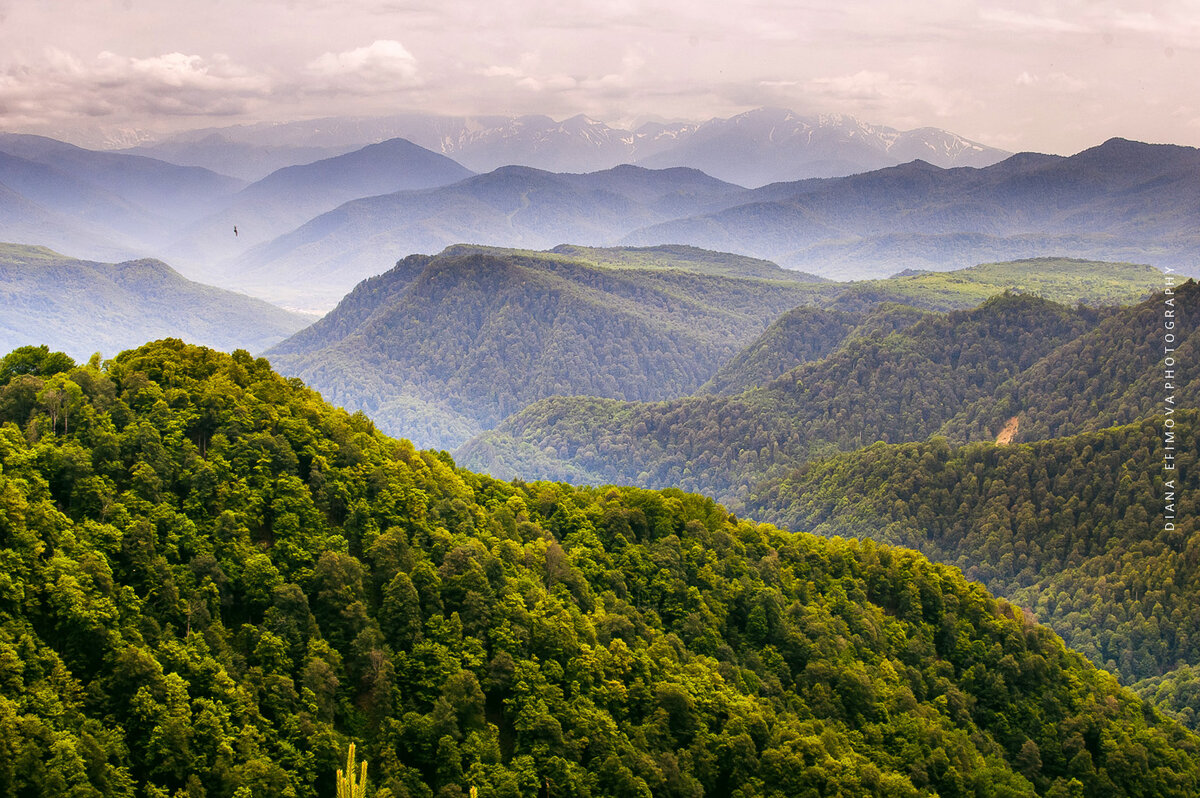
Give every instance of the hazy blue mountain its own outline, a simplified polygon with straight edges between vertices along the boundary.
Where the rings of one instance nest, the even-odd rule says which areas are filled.
[[[447,156],[478,172],[487,172],[506,165],[522,165],[552,171],[582,172],[597,171],[636,160],[636,155],[656,152],[695,130],[695,123],[650,123],[630,132],[580,115],[560,122],[543,115],[507,116],[447,116],[413,113],[376,117],[338,117],[279,124],[262,124],[206,129],[178,134],[153,145],[140,145],[132,151],[183,163],[203,165],[231,174],[263,176],[261,164],[270,163],[277,167],[310,162],[399,136]]]
[[[0,182],[0,239],[28,242],[44,242],[60,249],[72,252],[100,253],[100,257],[121,258],[133,255],[133,248],[119,244],[113,240],[114,232],[80,219],[74,219],[65,214],[43,206]]]
[[[583,245],[602,245],[622,236],[629,228],[676,216],[685,208],[709,207],[723,196],[742,196],[743,190],[689,169],[654,171],[624,166],[598,173],[560,175],[524,167],[506,167],[441,188],[403,192],[351,201],[268,243],[252,249],[235,263],[236,279],[251,292],[300,306],[329,308],[359,280],[390,268],[397,253],[437,252],[459,241],[523,249],[546,249],[567,241]],[[291,285],[290,293],[279,289]]]
[[[0,349],[7,351],[19,346],[44,344],[84,360],[97,349],[110,356],[138,341],[174,337],[228,351],[241,347],[257,353],[313,322],[313,317],[293,313],[253,298],[187,280],[162,262],[148,259],[111,264],[72,259],[42,247],[0,244]]]
[[[129,201],[104,187],[75,177],[68,168],[58,168],[0,152],[0,182],[37,205],[65,217],[70,225],[84,225],[132,253],[146,250],[163,234],[164,220],[148,210]],[[20,217],[6,222],[21,222]]]
[[[1008,154],[939,129],[900,131],[838,115],[802,116],[780,109],[762,108],[727,119],[712,119],[706,122],[650,122],[633,129],[615,127],[582,115],[559,121],[543,115],[507,116],[442,116],[412,113],[373,118],[349,117],[193,131],[136,151],[243,175],[254,166],[250,158],[314,158],[313,151],[344,151],[398,136],[450,157],[479,173],[508,165],[521,165],[556,172],[597,172],[627,162],[654,168],[681,166],[700,169],[736,184],[754,186],[776,181],[852,174],[921,158],[942,166],[985,166]]]
[[[813,177],[834,177],[879,169],[919,159],[944,167],[989,166],[1010,154],[931,127],[904,132],[863,122],[845,115],[802,116],[784,109],[762,108],[730,118],[709,120],[659,153],[640,157],[637,162],[648,167],[689,166],[741,185],[754,186]]]
[[[470,171],[446,157],[432,152],[403,139],[392,139],[348,153],[303,165],[282,168],[245,188],[231,198],[219,209],[185,230],[165,252],[171,259],[196,264],[209,264],[241,255],[256,244],[271,240],[298,227],[314,217],[351,200],[411,189],[422,189],[450,184],[473,175]]]
[[[622,242],[635,245],[672,241],[713,249],[737,251],[826,275],[884,276],[901,268],[946,268],[967,266],[980,261],[1056,254],[1108,260],[1150,261],[1156,265],[1195,268],[1194,254],[1200,247],[1200,227],[1196,223],[1200,192],[1200,149],[1114,140],[1070,157],[1019,155],[984,169],[943,169],[922,161],[844,178],[769,186],[751,195],[756,200],[728,209],[656,225],[625,236]]]
[[[157,216],[175,220],[188,220],[205,211],[216,201],[233,194],[245,185],[243,181],[202,168],[181,166],[152,158],[119,153],[88,150],[45,137],[19,134],[0,134],[0,151],[19,158],[53,168],[77,181],[99,188]]]
[[[648,125],[633,131],[615,128],[581,114],[559,122],[541,114],[515,117],[411,117],[405,121],[405,128],[413,139],[432,149],[442,152],[478,171],[486,171],[506,165],[524,165],[555,172],[584,172],[599,171],[637,160],[640,153],[651,152],[669,146],[695,129],[695,124]]]
[[[179,166],[147,158],[88,150],[39,136],[0,134],[0,184],[7,190],[0,193],[0,239],[47,246],[76,255],[102,259],[122,259],[158,252],[174,228],[241,188],[240,181],[202,169]]]
[[[250,182],[259,180],[273,172],[289,166],[305,164],[337,156],[359,148],[353,145],[331,146],[296,146],[257,144],[233,140],[222,133],[205,131],[202,135],[180,136],[152,144],[145,144],[120,151],[129,154],[142,155],[182,165],[203,167]]]

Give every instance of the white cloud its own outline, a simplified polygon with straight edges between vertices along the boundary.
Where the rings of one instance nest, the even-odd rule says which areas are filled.
[[[416,59],[401,43],[393,40],[376,40],[370,45],[339,53],[327,52],[308,64],[307,71],[317,78],[353,78],[367,82],[390,81],[412,84],[417,82],[418,72]]]
[[[196,116],[240,114],[270,94],[273,85],[267,76],[251,72],[220,55],[209,58],[175,52],[144,58],[133,58],[105,51],[88,62],[64,50],[50,47],[37,60],[15,59],[0,65],[0,107],[5,108],[5,118],[20,123],[40,123],[84,114],[91,117],[145,114]]]
[[[622,58],[620,69],[596,75],[571,75],[563,72],[543,69],[539,54],[527,52],[521,55],[519,65],[492,65],[479,69],[477,73],[487,78],[507,81],[517,88],[527,92],[537,93],[582,91],[600,94],[622,91],[633,88],[646,64],[645,59],[632,50],[627,50]]]

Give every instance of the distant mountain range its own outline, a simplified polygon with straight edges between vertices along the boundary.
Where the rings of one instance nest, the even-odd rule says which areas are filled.
[[[767,186],[743,198],[736,206],[635,231],[622,240],[631,245],[674,240],[706,248],[742,252],[829,276],[881,275],[905,268],[943,269],[988,260],[1007,260],[1053,253],[1108,260],[1152,261],[1155,265],[1195,270],[1200,243],[1200,149],[1167,145],[1153,145],[1114,139],[1070,157],[1020,154],[983,169],[943,169],[922,161],[844,178]]]
[[[895,165],[919,158],[943,167],[991,165],[1010,154],[932,127],[905,131],[865,123],[845,115],[800,115],[784,109],[761,108],[729,118],[715,118],[703,123],[647,123],[635,129],[616,128],[582,115],[559,121],[540,115],[461,117],[407,114],[378,118],[341,118],[211,129],[182,134],[161,142],[125,150],[182,164],[199,165],[250,179],[262,178],[270,168],[339,154],[386,139],[400,137],[447,156],[480,173],[515,164],[555,172],[593,172],[628,163],[657,168],[680,166],[699,169],[726,181],[751,188],[773,182],[846,175]]]
[[[1186,271],[1195,269],[1200,237],[1195,211],[1200,203],[1200,150],[1114,140],[1071,157],[1017,155],[991,167],[944,169],[919,161],[851,177],[779,183],[749,192],[691,169],[649,170],[631,165],[584,175],[557,174],[521,167],[508,167],[440,188],[397,193],[350,202],[271,242],[249,251],[233,265],[241,287],[267,298],[286,274],[303,277],[303,290],[328,303],[362,278],[385,269],[395,253],[434,252],[459,241],[541,250],[563,242],[599,246],[617,242],[633,246],[687,244],[710,250],[747,254],[820,275],[847,279],[881,277],[909,268],[945,270],[987,262],[1035,257],[1049,253],[1112,261],[1149,262]]]
[[[119,259],[149,254],[162,247],[178,227],[232,195],[246,184],[242,181],[196,167],[184,167],[145,157],[88,150],[44,137],[0,133],[0,240],[43,245],[86,257]]]
[[[261,297],[277,297],[297,306],[329,307],[364,277],[387,270],[398,254],[437,252],[458,242],[526,249],[545,249],[565,242],[599,246],[620,238],[626,231],[714,206],[720,207],[745,191],[691,169],[651,170],[623,165],[607,171],[580,175],[551,173],[525,167],[506,167],[439,188],[394,193],[351,201],[266,244],[259,245],[231,264],[225,280]]]
[[[351,152],[307,164],[281,168],[219,203],[199,220],[187,227],[171,243],[164,253],[171,261],[199,267],[236,258],[256,244],[270,241],[295,229],[314,217],[359,198],[448,185],[471,176],[472,172],[450,159],[427,150],[403,139],[392,139]]]
[[[314,318],[284,310],[261,300],[189,281],[160,261],[146,259],[117,263],[100,263],[73,259],[44,248],[0,243],[0,349],[6,352],[20,346],[44,344],[83,360],[98,350],[109,357],[137,342],[172,336],[227,351],[242,348],[258,353],[311,323]]]
[[[235,288],[289,307],[325,312],[360,280],[384,272],[409,253],[435,253],[458,243],[542,250],[566,244],[589,247],[684,245],[740,254],[837,280],[882,277],[907,269],[944,270],[1047,255],[1152,264],[1196,275],[1200,236],[1200,149],[1113,140],[1070,157],[1021,153],[989,166],[943,168],[923,159],[845,177],[792,180],[749,189],[694,168],[623,165],[592,172],[557,172],[511,165],[480,174],[413,141],[394,138],[312,163],[279,169],[250,185],[209,170],[109,152],[95,152],[32,136],[0,136],[0,239],[42,245],[75,257],[107,262],[161,256],[193,280]],[[791,114],[767,109],[702,125],[687,134],[687,162],[699,160],[713,172],[742,158],[744,166],[767,169],[775,152],[794,165],[805,157],[824,158],[845,143],[857,154],[888,151],[888,158],[917,154],[969,161],[978,150],[952,138],[923,139],[862,125],[817,127]],[[325,131],[286,126],[240,131],[252,140],[259,133],[283,146],[334,147],[386,127],[386,120],[355,126],[344,120]],[[439,148],[462,154],[505,138],[484,125]],[[651,153],[651,139],[684,135],[663,128],[638,146],[646,162],[665,165],[685,150],[680,142]],[[592,123],[560,126],[612,147],[618,139],[596,135]]]

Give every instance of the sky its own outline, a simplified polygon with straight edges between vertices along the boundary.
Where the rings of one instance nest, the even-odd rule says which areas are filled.
[[[654,120],[702,121],[765,106],[785,107],[802,114],[841,113],[894,128],[938,127],[999,148],[1070,154],[1115,136],[1200,147],[1200,0],[979,0],[845,0],[835,3],[690,0],[490,0],[238,0],[0,0],[0,130],[49,134],[86,144],[121,136],[161,136],[177,130],[344,115],[379,115],[409,111],[458,115],[541,113],[559,119],[581,113],[623,128]]]

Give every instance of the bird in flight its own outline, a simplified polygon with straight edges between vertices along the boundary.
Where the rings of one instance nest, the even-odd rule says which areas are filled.
[[[233,231],[236,238],[238,235],[238,229],[236,225],[233,226]]]

